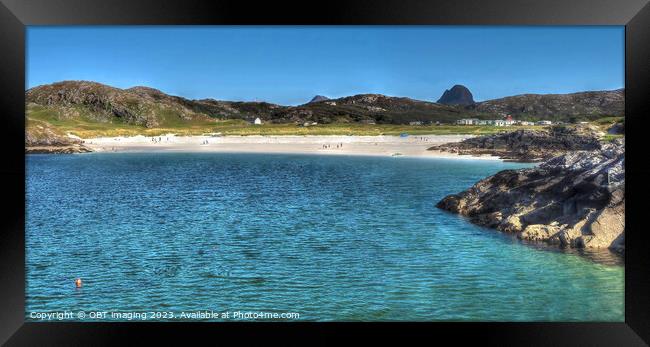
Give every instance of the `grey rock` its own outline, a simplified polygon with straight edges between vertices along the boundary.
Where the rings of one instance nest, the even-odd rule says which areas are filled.
[[[471,221],[477,224],[516,234],[520,239],[546,242],[575,248],[607,248],[619,252],[624,252],[625,208],[625,169],[624,138],[605,145],[601,149],[586,151],[573,151],[550,159],[533,168],[517,170],[505,170],[478,182],[466,191],[445,197],[436,206],[442,209],[469,217]]]
[[[601,145],[597,137],[590,134],[586,134],[579,127],[557,126],[547,130],[520,130],[492,135],[481,136],[467,139],[460,142],[444,144],[432,147],[428,149],[467,155],[493,155],[504,159],[523,162],[533,162],[545,160],[569,151],[584,150],[595,150],[600,149]]]

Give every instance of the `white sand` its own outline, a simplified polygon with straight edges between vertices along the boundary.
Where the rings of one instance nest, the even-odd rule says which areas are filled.
[[[190,152],[222,152],[255,153],[289,153],[339,155],[366,155],[393,156],[397,155],[427,157],[470,158],[478,158],[473,156],[461,156],[451,153],[436,151],[426,151],[429,147],[440,144],[460,141],[472,135],[431,135],[400,137],[396,136],[222,136],[218,137],[204,136],[176,136],[170,134],[156,137],[154,142],[151,137],[138,136],[132,137],[109,137],[84,139],[84,144],[98,152],[150,152],[167,151]],[[481,159],[499,159],[489,156],[480,156]]]

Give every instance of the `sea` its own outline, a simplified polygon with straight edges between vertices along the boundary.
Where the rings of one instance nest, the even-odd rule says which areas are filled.
[[[446,195],[464,191],[479,180],[503,170],[519,169],[534,165],[491,160],[327,155],[152,152],[146,153],[33,154],[26,157],[26,320],[117,321],[145,320],[160,321],[442,321],[624,321],[624,263],[620,257],[606,250],[587,252],[522,242],[512,235],[473,225],[465,218],[434,207]]]

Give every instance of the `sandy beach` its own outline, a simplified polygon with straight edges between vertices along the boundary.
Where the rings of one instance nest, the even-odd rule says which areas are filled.
[[[137,136],[133,137],[108,137],[83,139],[84,145],[98,152],[148,152],[167,151],[190,152],[220,152],[243,153],[283,153],[341,155],[411,156],[425,157],[478,158],[473,156],[460,156],[456,154],[437,151],[427,151],[429,147],[440,144],[460,141],[473,136],[469,135],[428,135],[403,137],[397,136],[176,136],[171,134],[154,137]],[[483,159],[498,159],[490,156],[482,156]]]

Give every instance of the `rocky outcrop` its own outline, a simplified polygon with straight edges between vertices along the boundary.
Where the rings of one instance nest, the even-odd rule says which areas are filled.
[[[428,149],[466,155],[492,155],[508,160],[523,162],[533,162],[545,160],[569,151],[584,150],[598,150],[601,145],[596,135],[583,127],[565,126],[558,126],[545,130],[528,130],[524,129],[516,131],[470,138],[460,142],[443,144]]]
[[[80,153],[91,152],[92,150],[83,145],[82,141],[71,137],[60,134],[58,131],[45,122],[40,122],[36,124],[29,125],[25,133],[25,153]]]
[[[553,244],[578,248],[607,248],[620,252],[624,252],[625,201],[624,139],[617,139],[598,150],[586,151],[574,151],[549,159],[535,168],[503,171],[480,181],[466,191],[445,197],[436,206],[445,210],[467,216],[474,223],[514,234],[522,240],[547,242]]]
[[[473,96],[469,89],[462,85],[455,85],[450,89],[445,91],[442,96],[438,99],[438,103],[449,105],[470,105],[474,104]]]
[[[66,145],[62,146],[29,146],[25,148],[25,154],[64,154],[85,153],[92,152],[92,150],[82,145]]]

